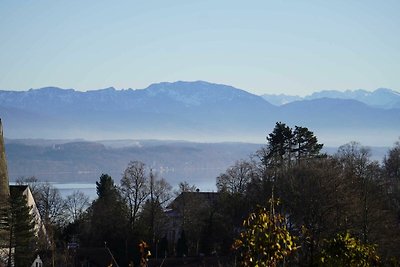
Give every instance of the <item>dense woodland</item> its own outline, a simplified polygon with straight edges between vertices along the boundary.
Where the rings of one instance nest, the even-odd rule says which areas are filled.
[[[275,128],[266,137],[266,144],[247,159],[239,160],[216,178],[218,200],[206,204],[188,198],[180,211],[183,229],[177,244],[167,244],[166,235],[169,219],[165,211],[172,200],[183,192],[196,192],[196,186],[183,181],[175,191],[167,182],[139,161],[132,161],[127,167],[119,185],[107,174],[102,175],[97,182],[97,198],[90,203],[88,197],[77,191],[63,200],[58,191],[48,183],[41,183],[35,177],[19,179],[19,184],[29,184],[46,227],[48,239],[36,240],[32,234],[18,235],[18,231],[14,233],[13,243],[16,249],[16,257],[33,259],[38,252],[49,266],[72,266],[69,247],[108,247],[122,267],[132,263],[139,267],[138,243],[143,240],[147,243],[152,254],[151,258],[204,256],[217,257],[220,265],[228,266],[399,266],[400,258],[400,156],[400,142],[396,142],[381,162],[371,160],[368,148],[354,142],[342,145],[334,155],[321,154],[322,145],[308,128],[296,126],[292,128],[283,123],[276,123]],[[17,220],[16,214],[0,224],[4,228],[24,229],[31,222]],[[38,250],[24,251],[28,243],[35,244]],[[11,205],[21,206],[21,199],[16,199]]]

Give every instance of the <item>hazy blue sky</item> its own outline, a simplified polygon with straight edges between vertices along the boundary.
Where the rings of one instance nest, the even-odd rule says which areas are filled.
[[[370,1],[338,1],[277,1],[188,0],[132,1],[40,1],[12,1],[2,0],[0,4],[0,89],[23,89],[43,87],[50,85],[81,90],[88,90],[113,86],[117,88],[143,88],[154,82],[184,80],[201,80],[232,85],[256,93],[283,93],[304,95],[321,89],[335,89],[339,90],[363,88],[369,90],[384,86],[400,91],[400,0]]]

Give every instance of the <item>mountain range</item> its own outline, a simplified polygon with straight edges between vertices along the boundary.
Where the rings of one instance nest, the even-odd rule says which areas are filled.
[[[273,128],[276,121],[283,121],[292,127],[296,125],[308,127],[315,133],[321,142],[331,146],[336,146],[355,140],[367,145],[390,146],[397,140],[400,132],[400,93],[389,89],[379,89],[373,92],[361,90],[341,92],[335,91],[322,91],[306,97],[267,95],[260,96],[226,85],[209,83],[204,81],[188,82],[179,81],[172,83],[161,83],[153,84],[144,89],[129,89],[119,90],[109,88],[83,92],[72,89],[62,89],[55,87],[49,87],[24,91],[0,90],[0,116],[3,120],[6,137],[15,139],[22,138],[68,139],[81,138],[88,140],[117,139],[142,139],[185,140],[205,142],[237,141],[242,142],[265,143],[265,137]]]
[[[314,93],[310,95],[303,97],[290,95],[280,94],[263,94],[262,97],[269,102],[275,105],[279,106],[290,103],[296,101],[319,99],[323,98],[344,99],[353,99],[371,106],[387,109],[396,108],[400,108],[400,93],[391,89],[383,88],[379,88],[372,92],[361,89],[355,90],[347,90],[343,92],[335,90],[326,90]]]

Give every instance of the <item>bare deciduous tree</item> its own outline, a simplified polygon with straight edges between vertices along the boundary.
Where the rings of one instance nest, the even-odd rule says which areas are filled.
[[[41,215],[42,219],[46,225],[53,225],[62,224],[64,220],[64,216],[63,201],[62,197],[58,189],[56,188],[48,182],[39,184],[37,188],[37,197],[36,202],[39,212]]]
[[[233,193],[244,194],[246,190],[248,184],[252,179],[255,174],[255,169],[254,165],[250,162],[243,160],[237,161],[234,165],[227,169],[225,173],[222,174],[217,177],[217,187],[218,191]]]
[[[67,196],[67,197],[64,203],[65,210],[67,219],[71,222],[73,222],[80,218],[85,210],[89,207],[90,203],[89,202],[89,197],[87,196],[82,192],[78,191],[74,191],[71,195]]]
[[[127,202],[129,208],[130,216],[130,224],[133,230],[134,229],[135,223],[138,218],[139,212],[146,199],[149,195],[148,177],[147,177],[145,169],[145,164],[141,162],[137,161],[131,161],[128,165],[121,180],[121,189],[124,196]]]

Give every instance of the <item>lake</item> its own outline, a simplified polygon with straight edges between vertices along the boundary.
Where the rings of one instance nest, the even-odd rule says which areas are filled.
[[[97,198],[96,185],[95,183],[51,183],[54,187],[58,189],[63,198],[65,198],[69,195],[70,195],[75,191],[79,191],[83,193],[89,197],[91,201]],[[190,181],[198,188],[202,191],[216,191],[216,189],[215,185],[213,181],[212,182],[205,180],[193,180],[195,181]],[[174,191],[178,188],[177,184],[172,184]]]

